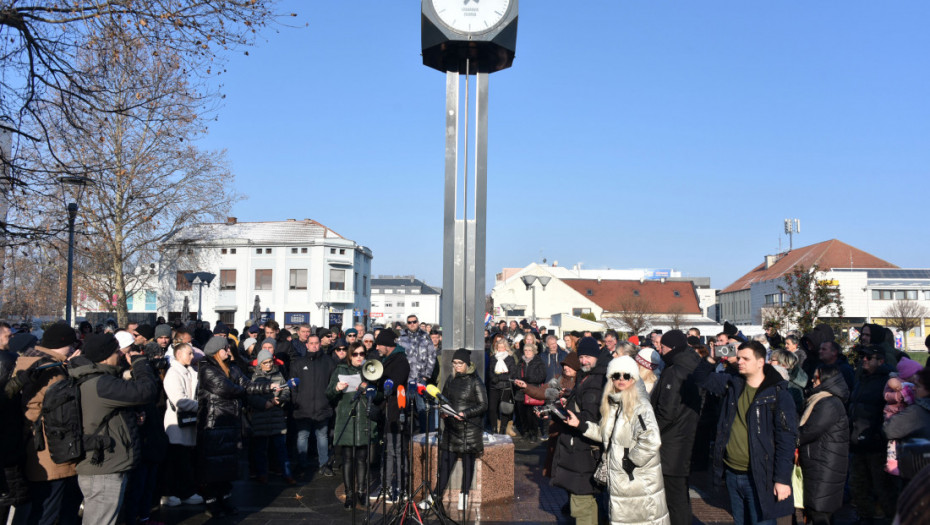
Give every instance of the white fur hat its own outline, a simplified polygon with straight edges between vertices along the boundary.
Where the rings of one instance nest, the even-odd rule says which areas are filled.
[[[610,381],[611,376],[616,373],[628,373],[635,379],[640,379],[639,370],[639,366],[633,358],[624,355],[613,359],[609,363],[607,369],[607,377]]]

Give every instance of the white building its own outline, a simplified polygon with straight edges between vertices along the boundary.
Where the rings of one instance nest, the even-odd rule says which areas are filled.
[[[371,323],[387,325],[394,322],[405,321],[408,316],[416,315],[421,322],[438,325],[440,322],[441,290],[430,286],[412,276],[380,276],[371,280]]]
[[[211,285],[201,287],[203,319],[212,323],[220,320],[229,325],[239,327],[251,319],[257,296],[262,319],[273,318],[284,327],[307,322],[315,326],[349,325],[354,322],[367,320],[370,308],[370,277],[372,254],[370,249],[340,235],[329,228],[311,219],[245,223],[230,217],[225,223],[200,224],[183,229],[163,246],[163,260],[186,261],[164,264],[156,294],[159,314],[170,320],[180,317],[185,297],[189,300],[190,313],[196,316],[198,305],[198,285],[191,286],[183,274],[190,272],[208,272],[216,275]]]

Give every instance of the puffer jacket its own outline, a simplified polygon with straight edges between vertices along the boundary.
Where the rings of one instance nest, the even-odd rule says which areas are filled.
[[[885,435],[889,439],[902,440],[912,438],[917,438],[930,439],[930,398],[916,398],[914,404],[908,406],[890,418],[885,422],[883,427]]]
[[[414,332],[404,329],[397,341],[397,347],[404,347],[410,368],[410,380],[415,380],[419,382],[427,382],[432,374],[437,355],[437,351],[428,334],[420,330]]]
[[[512,386],[511,380],[516,378],[517,367],[516,362],[512,354],[507,356],[503,361],[509,372],[499,374],[494,372],[497,360],[493,353],[487,357],[488,366],[488,370],[486,374],[488,387],[489,389],[502,390],[509,390]]]
[[[201,361],[198,376],[197,469],[200,483],[227,482],[238,478],[238,452],[242,447],[242,404],[248,395],[267,393],[271,391],[270,384],[255,384],[250,382],[238,367],[229,366],[230,375],[227,377],[216,361],[215,356],[208,356]]]
[[[609,513],[611,525],[632,524],[666,524],[670,522],[666,501],[660,455],[661,441],[660,434],[652,407],[645,395],[634,409],[632,419],[628,420],[623,414],[620,393],[609,395],[609,410],[598,426],[589,421],[584,435],[591,439],[600,440],[606,450],[608,470]],[[624,458],[628,459],[628,469],[624,469]]]
[[[362,371],[361,367],[355,367],[348,363],[341,363],[336,368],[332,375],[326,390],[326,397],[335,405],[334,446],[364,446],[376,441],[376,422],[368,420],[369,406],[368,399],[365,394],[361,393],[356,404],[354,400],[357,392],[336,391],[336,386],[340,375],[361,375]],[[353,407],[357,411],[353,415]]]
[[[841,373],[828,378],[812,391],[812,396],[806,401],[805,414],[810,406],[815,401],[806,420],[799,430],[799,459],[804,479],[803,503],[805,509],[820,512],[833,513],[843,506],[843,489],[846,479],[848,464],[849,440],[848,419],[845,413],[845,403],[849,395],[848,387]],[[816,396],[822,392],[829,393],[829,397]]]
[[[325,389],[335,368],[335,364],[330,356],[326,355],[322,349],[316,352],[310,352],[304,357],[292,358],[290,365],[291,377],[299,379],[299,383],[292,393],[292,401],[294,405],[293,415],[295,419],[309,419],[315,421],[324,421],[329,419],[333,413],[332,407],[325,394]]]
[[[758,494],[774,495],[774,483],[781,483],[790,486],[796,446],[798,417],[794,403],[787,389],[787,383],[771,365],[766,364],[763,369],[764,379],[758,388],[747,413],[747,424],[749,436],[749,457],[750,469],[753,473],[752,480]],[[725,452],[738,408],[738,400],[746,384],[744,376],[725,373],[713,373],[715,366],[702,359],[692,376],[696,384],[714,395],[722,396],[721,412],[717,427],[714,451],[714,467],[715,481],[719,484],[723,483]],[[773,496],[760,499],[762,519],[768,520],[790,515],[794,510],[793,495],[779,502]]]
[[[464,374],[452,373],[445,382],[442,391],[443,395],[450,400],[453,409],[464,414],[466,421],[460,421],[448,415],[444,419],[444,428],[440,448],[455,453],[461,453],[480,454],[483,450],[483,428],[482,423],[483,415],[487,412],[488,404],[485,387],[481,380],[476,373],[474,364],[470,364]]]
[[[177,361],[172,361],[164,378],[164,387],[167,399],[173,404],[174,410],[169,406],[164,415],[164,427],[170,444],[192,447],[196,446],[196,426],[179,427],[177,423],[177,411],[198,411],[197,394],[197,374],[192,367],[183,365]]]
[[[76,475],[76,463],[58,464],[51,459],[47,446],[37,451],[36,427],[35,423],[39,418],[45,395],[49,386],[64,378],[66,373],[65,367],[53,367],[38,372],[34,380],[25,386],[21,392],[24,415],[27,421],[24,426],[25,440],[25,463],[24,470],[27,480],[34,482],[45,481],[52,481]],[[67,363],[66,358],[51,350],[40,346],[37,346],[16,360],[15,371],[27,370],[31,367],[54,363]],[[38,439],[45,444],[45,436],[41,435]]]
[[[109,446],[104,446],[102,461],[96,461],[95,454],[89,447],[85,458],[78,463],[76,470],[79,475],[97,475],[127,472],[137,465],[142,456],[143,439],[137,421],[137,411],[142,411],[145,405],[154,405],[159,393],[159,384],[145,355],[134,356],[132,363],[132,380],[123,380],[117,367],[93,362],[82,356],[75,357],[72,361],[73,368],[68,372],[75,380],[80,381],[81,405],[84,435],[92,435],[107,420],[101,431],[95,436],[109,442]],[[151,423],[156,426],[157,421]]]
[[[852,393],[849,404],[850,430],[850,450],[854,453],[870,453],[883,451],[886,447],[886,440],[882,433],[884,401],[884,388],[892,369],[887,364],[883,364],[875,373],[861,373],[859,381]]]
[[[700,356],[689,347],[683,349],[673,350],[662,356],[665,367],[651,391],[650,398],[662,437],[662,464],[664,474],[672,476],[687,476],[690,472],[691,455],[700,415],[702,399],[692,375],[700,360]]]
[[[544,364],[538,354],[527,363],[522,357],[517,364],[517,372],[514,379],[520,379],[524,381],[529,385],[539,386],[546,382],[546,370]],[[524,389],[514,386],[514,391],[515,399],[519,402],[523,402],[525,393]]]
[[[560,425],[560,431],[553,455],[552,470],[552,484],[576,495],[591,495],[599,491],[592,479],[600,454],[600,441],[587,438],[582,434],[586,422],[599,423],[600,419],[599,407],[605,382],[606,366],[596,365],[589,372],[580,371],[576,377],[575,386],[566,401],[566,407],[578,416],[581,428],[575,428],[565,425]]]
[[[249,396],[249,412],[253,435],[257,437],[265,437],[286,433],[287,426],[286,416],[283,405],[291,401],[291,393],[289,388],[283,387],[276,393],[253,394]],[[264,372],[259,364],[253,368],[252,383],[261,385],[275,383],[283,386],[285,382],[284,377],[275,364],[270,372]],[[279,402],[266,409],[266,403],[277,398]]]

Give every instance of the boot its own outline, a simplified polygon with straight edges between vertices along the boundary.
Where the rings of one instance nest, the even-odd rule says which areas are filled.
[[[344,507],[347,510],[351,510],[355,506],[355,502],[356,498],[354,493],[347,492],[345,496],[345,500]]]
[[[506,434],[512,437],[518,437],[518,434],[514,431],[513,426],[513,421],[508,421],[506,428]]]
[[[231,497],[227,496],[227,497],[223,498],[220,503],[226,515],[231,516],[238,514],[238,509],[232,504]]]
[[[216,498],[210,498],[206,500],[206,512],[207,516],[213,518],[217,518],[225,516],[226,514],[225,510],[220,500]]]

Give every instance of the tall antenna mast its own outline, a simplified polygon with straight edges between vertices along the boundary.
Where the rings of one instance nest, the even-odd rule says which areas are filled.
[[[784,228],[785,234],[789,235],[789,253],[793,248],[793,234],[800,234],[800,220],[796,218],[791,219],[784,219]]]

